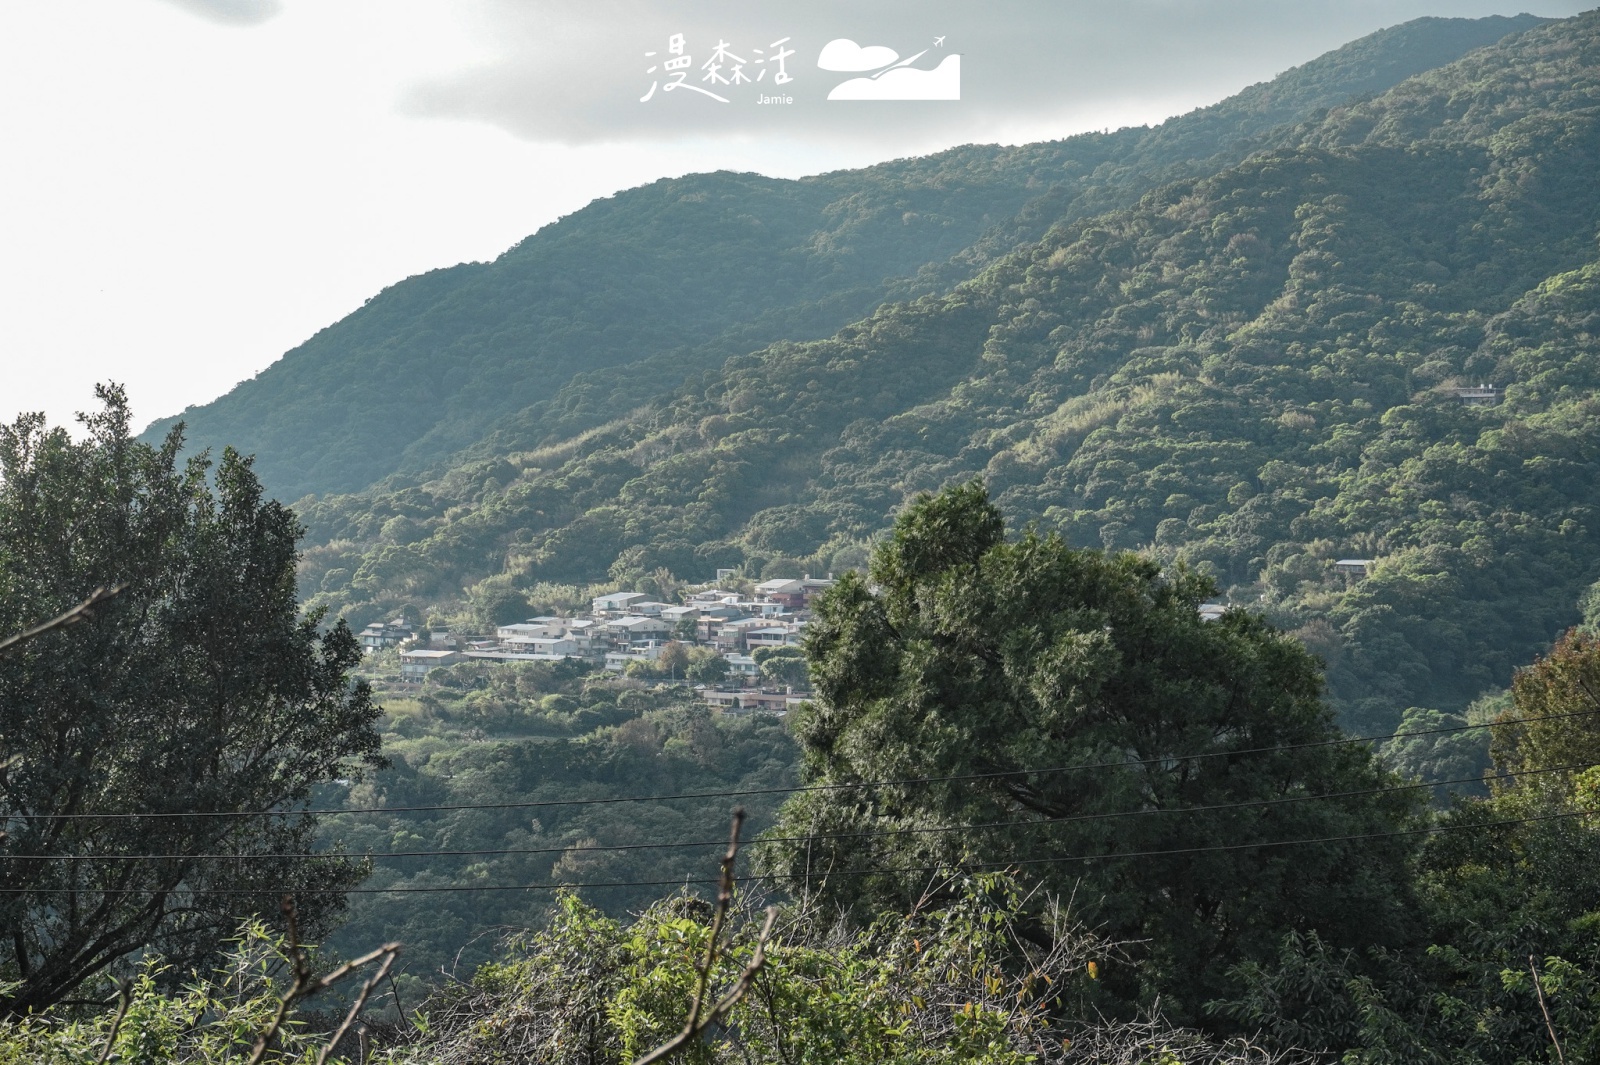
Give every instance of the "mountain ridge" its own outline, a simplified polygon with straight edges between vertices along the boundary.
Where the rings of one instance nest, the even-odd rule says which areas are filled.
[[[194,448],[230,444],[257,456],[257,469],[270,490],[283,497],[356,490],[398,472],[415,475],[473,446],[537,446],[588,429],[669,394],[687,375],[715,370],[727,358],[781,339],[824,337],[886,300],[949,288],[1062,215],[1061,205],[1085,214],[1120,205],[1178,173],[1203,170],[1219,152],[1239,154],[1282,121],[1360,93],[1542,21],[1522,16],[1473,20],[1424,19],[1388,28],[1162,126],[1011,148],[968,146],[930,156],[784,182],[752,175],[712,174],[660,181],[596,201],[518,243],[492,263],[461,264],[398,282],[217,400],[151,424],[142,438],[156,440],[181,418]],[[716,250],[720,270],[692,285],[675,280],[703,267],[706,250]],[[715,235],[675,255],[674,242],[692,245],[696,225]],[[748,282],[758,272],[779,278],[764,293]]]
[[[848,565],[915,493],[981,475],[1013,521],[1039,520],[1077,544],[1138,549],[1213,572],[1234,603],[1266,611],[1325,655],[1333,701],[1352,728],[1383,730],[1410,704],[1460,711],[1575,620],[1577,595],[1600,574],[1600,494],[1584,472],[1600,461],[1593,334],[1583,309],[1596,292],[1600,189],[1600,14],[1531,29],[1368,100],[1333,109],[1235,166],[1159,188],[1128,209],[1058,223],[949,292],[882,307],[824,340],[778,343],[728,363],[673,399],[559,448],[484,457],[426,483],[305,505],[313,544],[302,576],[314,602],[357,613],[407,598],[447,598],[484,577],[520,586],[610,576],[625,583],[662,567],[684,577],[742,564],[751,573]],[[1496,407],[1464,406],[1457,387],[1483,379],[1499,385]],[[1369,578],[1350,582],[1332,568],[1337,557],[1375,558]]]

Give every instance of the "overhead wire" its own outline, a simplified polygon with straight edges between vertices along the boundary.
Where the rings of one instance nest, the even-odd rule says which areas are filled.
[[[996,860],[972,863],[946,863],[934,865],[827,870],[802,877],[812,882],[825,881],[828,877],[923,874],[994,871],[1050,864],[1152,858],[1398,838],[1544,822],[1595,815],[1587,811],[1575,810],[1491,821],[1440,824],[1393,831],[1151,850]],[[535,891],[573,889],[668,887],[718,883],[718,877],[706,876],[653,881],[570,882],[491,885],[407,885],[388,887],[359,887],[332,890],[330,894],[431,894],[467,892]],[[283,889],[200,889],[194,893],[201,896],[276,896],[284,893]],[[150,895],[150,889],[78,888],[89,895]],[[64,889],[0,888],[0,895],[61,893]],[[736,882],[747,883],[772,879],[763,873],[734,876]],[[318,892],[304,891],[307,896]]]
[[[1149,807],[1020,820],[1008,820],[970,824],[903,827],[779,837],[756,837],[743,846],[753,846],[855,838],[937,834],[1103,821],[1149,815],[1205,813],[1276,806],[1312,801],[1355,798],[1485,782],[1481,776],[1323,793],[1316,793],[1195,806]],[[573,844],[553,847],[361,852],[324,851],[291,853],[127,854],[0,854],[0,857],[22,860],[92,861],[200,861],[261,859],[302,860],[318,858],[405,859],[464,857],[523,856],[576,852],[584,854],[717,847],[726,847],[726,839],[585,846]],[[1600,765],[1594,761],[1496,774],[1498,779],[1585,770]]]
[[[1499,722],[1469,724],[1393,734],[1334,738],[1298,743],[1061,766],[988,771],[976,773],[878,780],[635,796],[480,803],[366,807],[293,808],[239,811],[139,811],[58,813],[0,812],[0,823],[9,820],[32,821],[202,818],[289,817],[478,811],[609,805],[636,802],[660,802],[716,798],[742,798],[762,795],[807,793],[1045,775],[1114,768],[1131,768],[1294,751],[1344,745],[1383,742],[1491,728],[1502,725],[1600,714],[1599,708]]]

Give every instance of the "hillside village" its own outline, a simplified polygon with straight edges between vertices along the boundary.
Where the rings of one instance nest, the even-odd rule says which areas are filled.
[[[694,687],[711,706],[730,712],[766,711],[782,714],[807,696],[804,684],[775,684],[762,671],[760,662],[774,650],[798,647],[816,597],[836,583],[832,576],[764,580],[747,593],[713,587],[686,592],[678,605],[654,600],[644,593],[622,591],[593,598],[589,610],[569,616],[539,616],[497,627],[493,637],[459,637],[449,632],[427,633],[400,619],[369,624],[358,636],[368,655],[397,648],[402,682],[421,683],[432,670],[462,662],[501,663],[579,661],[617,673],[658,668],[670,646],[705,648],[727,665],[699,672],[721,678]],[[719,581],[731,574],[721,570]]]

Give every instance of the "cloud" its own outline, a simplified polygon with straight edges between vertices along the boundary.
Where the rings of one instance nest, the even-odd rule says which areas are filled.
[[[820,69],[838,72],[859,72],[879,69],[897,61],[900,55],[894,50],[884,46],[862,47],[852,40],[845,38],[840,38],[828,42],[821,50],[815,65]]]
[[[928,70],[908,66],[892,69],[874,78],[854,78],[837,85],[828,95],[827,100],[886,101],[960,101],[960,55],[949,55],[942,60],[937,68]]]
[[[217,23],[241,26],[257,25],[277,17],[283,10],[282,0],[166,0],[170,3],[190,13]]]
[[[1184,0],[998,0],[994,4],[933,0],[910,4],[863,4],[856,0],[814,0],[802,6],[736,0],[452,0],[484,54],[478,65],[416,80],[403,92],[397,106],[406,116],[487,122],[529,141],[574,145],[779,139],[799,151],[807,144],[868,146],[890,152],[919,152],[966,141],[1039,140],[1108,125],[1154,121],[1210,103],[1375,30],[1423,15],[1479,16],[1491,13],[1498,0],[1214,0],[1201,5]],[[877,49],[909,56],[927,50],[923,65],[959,53],[959,103],[842,107],[827,98],[842,78],[829,70],[850,52],[861,62],[878,59]],[[684,83],[716,92],[726,104],[694,92],[664,92],[670,39],[683,35]],[[738,59],[709,70],[719,43]],[[1586,0],[1546,0],[1552,15]],[[787,49],[782,84],[773,57]],[[718,83],[739,68],[744,82]],[[790,101],[763,105],[762,96]]]

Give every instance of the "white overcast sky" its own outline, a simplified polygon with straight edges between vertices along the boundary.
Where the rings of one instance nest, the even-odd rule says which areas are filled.
[[[126,382],[140,423],[218,396],[394,281],[435,267],[494,257],[519,239],[596,198],[664,176],[721,168],[792,177],[977,141],[1022,142],[1161,119],[1214,101],[1368,32],[1422,15],[1576,14],[1594,0],[972,0],[647,3],[624,0],[0,0],[0,421],[38,409],[60,424],[91,404],[94,381]],[[963,57],[960,103],[824,103],[815,58],[822,43],[839,36],[913,55],[937,35]],[[683,91],[639,103],[652,81],[643,51],[664,48],[668,34],[682,31],[697,70],[720,35],[738,52],[791,37],[794,106],[760,108],[746,93],[725,106]]]

